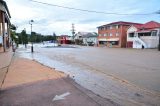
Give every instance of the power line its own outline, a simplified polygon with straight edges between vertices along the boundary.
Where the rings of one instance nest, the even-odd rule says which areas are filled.
[[[155,12],[151,13],[139,14],[130,14],[116,13],[108,12],[96,11],[92,10],[82,9],[70,7],[68,7],[60,5],[53,4],[42,2],[37,1],[33,0],[29,0],[32,2],[33,2],[46,5],[57,7],[62,8],[73,10],[86,12],[95,13],[104,14],[117,15],[145,15],[158,14]]]

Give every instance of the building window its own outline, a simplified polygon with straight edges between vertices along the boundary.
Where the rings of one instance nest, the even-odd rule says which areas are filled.
[[[134,33],[129,33],[129,37],[134,37]]]
[[[110,33],[110,36],[112,36],[112,33]]]
[[[104,27],[99,27],[99,30],[104,30]]]
[[[116,36],[119,36],[119,32],[116,32]]]
[[[116,25],[116,29],[119,29],[119,25]]]
[[[99,34],[99,36],[104,36],[104,34]]]
[[[157,35],[157,31],[152,31],[152,36],[156,36]]]
[[[118,45],[120,43],[117,41],[111,41],[111,44],[114,45]]]
[[[105,33],[104,36],[107,36]]]
[[[110,26],[110,30],[111,29],[114,27]]]
[[[110,29],[110,26],[107,26],[107,29]]]
[[[108,36],[108,33],[106,33],[106,36]]]

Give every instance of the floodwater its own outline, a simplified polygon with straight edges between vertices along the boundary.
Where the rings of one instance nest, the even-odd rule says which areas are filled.
[[[38,46],[34,47],[35,51],[34,54],[30,53],[30,49],[19,49],[18,51],[21,56],[28,58],[33,59],[47,66],[54,68],[57,70],[62,71],[67,74],[72,78],[79,84],[86,88],[103,97],[111,100],[119,104],[124,105],[149,105],[147,106],[154,105],[160,105],[159,99],[160,100],[159,94],[160,90],[160,53],[156,50],[142,50],[128,49],[108,48],[86,47],[82,47],[78,46],[71,48],[73,47],[59,47]]]

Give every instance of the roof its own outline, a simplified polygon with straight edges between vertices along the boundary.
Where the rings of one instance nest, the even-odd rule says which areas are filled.
[[[136,32],[141,33],[145,33],[153,31],[153,29],[145,29],[147,30],[143,29],[145,30],[139,30]]]
[[[100,26],[97,28],[101,27],[113,25],[141,25],[141,23],[128,22],[122,21],[116,21],[118,22],[114,22]]]
[[[130,25],[137,24],[141,24],[139,23],[127,22],[121,21],[117,21],[119,22],[113,22],[109,24],[106,25]]]
[[[138,29],[137,32],[141,33],[146,32],[150,32],[154,30],[156,28],[160,28],[160,23],[153,21],[151,21],[144,24],[140,25],[132,25]]]
[[[0,1],[1,4],[2,2],[2,6],[3,4],[8,14],[9,18],[11,18],[11,16],[7,5],[5,1],[1,0]]]
[[[148,22],[141,26],[141,28],[146,29],[147,29],[160,28],[160,23],[153,21],[149,21],[151,22]]]
[[[142,28],[140,27],[144,24],[136,24],[132,26],[136,27],[137,29]]]
[[[77,34],[82,36],[83,38],[92,37],[97,37],[99,35],[93,32],[78,32]]]

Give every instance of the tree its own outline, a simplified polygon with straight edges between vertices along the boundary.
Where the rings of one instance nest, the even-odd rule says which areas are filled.
[[[30,42],[39,43],[45,41],[56,41],[57,39],[57,37],[55,33],[52,34],[54,35],[42,35],[38,33],[34,32],[33,31],[31,35],[29,35],[29,37],[28,41]]]
[[[57,37],[55,33],[53,33],[53,40],[56,41],[57,39]]]
[[[19,42],[18,41],[18,36],[17,36],[15,31],[11,30],[11,38],[13,43],[13,40],[16,44],[17,47]]]
[[[16,47],[18,47],[18,37],[16,32],[17,28],[18,27],[13,24],[11,24],[10,29],[11,34],[12,46],[13,52],[15,48],[14,47],[14,41],[16,43]]]
[[[28,35],[26,34],[26,30],[24,30],[26,29],[22,30],[21,34],[22,42],[25,46],[26,49],[28,42]]]
[[[12,30],[16,30],[18,28],[13,24],[11,24],[10,29]]]

